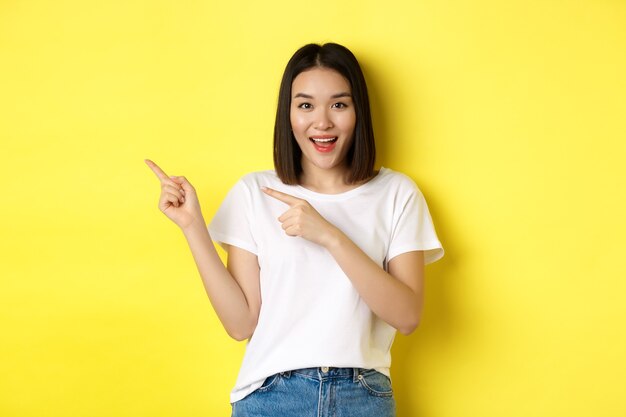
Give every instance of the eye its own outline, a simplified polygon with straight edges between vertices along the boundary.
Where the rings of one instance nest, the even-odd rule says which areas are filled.
[[[339,102],[332,105],[332,108],[336,108],[341,109],[347,108],[347,106],[346,104],[342,102]]]
[[[304,103],[299,104],[297,107],[302,109],[306,109],[307,110],[312,108],[312,105],[309,103],[304,102]]]

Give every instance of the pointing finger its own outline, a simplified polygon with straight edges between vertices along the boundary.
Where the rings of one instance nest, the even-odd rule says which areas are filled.
[[[290,206],[292,206],[303,201],[302,199],[293,196],[273,189],[266,187],[261,187],[262,191],[268,195]]]
[[[146,159],[145,162],[160,180],[164,180],[169,178],[168,177],[162,169],[155,164],[155,163],[148,159]]]

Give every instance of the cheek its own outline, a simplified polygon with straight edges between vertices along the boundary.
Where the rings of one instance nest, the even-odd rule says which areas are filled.
[[[291,114],[290,119],[291,127],[295,135],[297,135],[306,130],[306,129],[308,125],[306,118],[301,115],[295,114]]]
[[[347,132],[353,132],[355,127],[356,121],[356,115],[352,112],[350,113],[346,113],[341,116],[344,116],[340,119],[339,123],[340,123],[343,130]]]

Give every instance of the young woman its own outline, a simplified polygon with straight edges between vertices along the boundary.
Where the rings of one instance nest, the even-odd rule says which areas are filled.
[[[194,188],[183,176],[169,177],[151,161],[146,161],[161,181],[160,209],[184,231],[211,303],[230,337],[248,342],[240,373],[231,397],[233,416],[395,416],[395,407],[389,375],[391,346],[396,330],[409,335],[418,325],[422,309],[424,265],[440,258],[444,254],[422,194],[410,178],[384,167],[375,172],[375,148],[366,83],[355,56],[343,46],[330,43],[322,45],[308,44],[297,51],[287,65],[280,88],[274,138],[274,170],[248,174],[233,186],[207,229]],[[219,259],[211,240],[219,242],[229,254],[226,268]]]

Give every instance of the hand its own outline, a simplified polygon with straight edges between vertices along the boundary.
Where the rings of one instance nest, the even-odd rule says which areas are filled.
[[[162,189],[158,204],[159,208],[166,216],[183,229],[198,221],[204,226],[204,222],[195,189],[183,176],[167,176],[164,171],[153,162],[146,159],[145,162],[155,174],[160,181]]]
[[[262,189],[264,193],[288,205],[289,209],[278,218],[286,234],[290,236],[298,236],[327,248],[339,231],[337,228],[323,218],[307,201],[269,188],[263,187]]]

